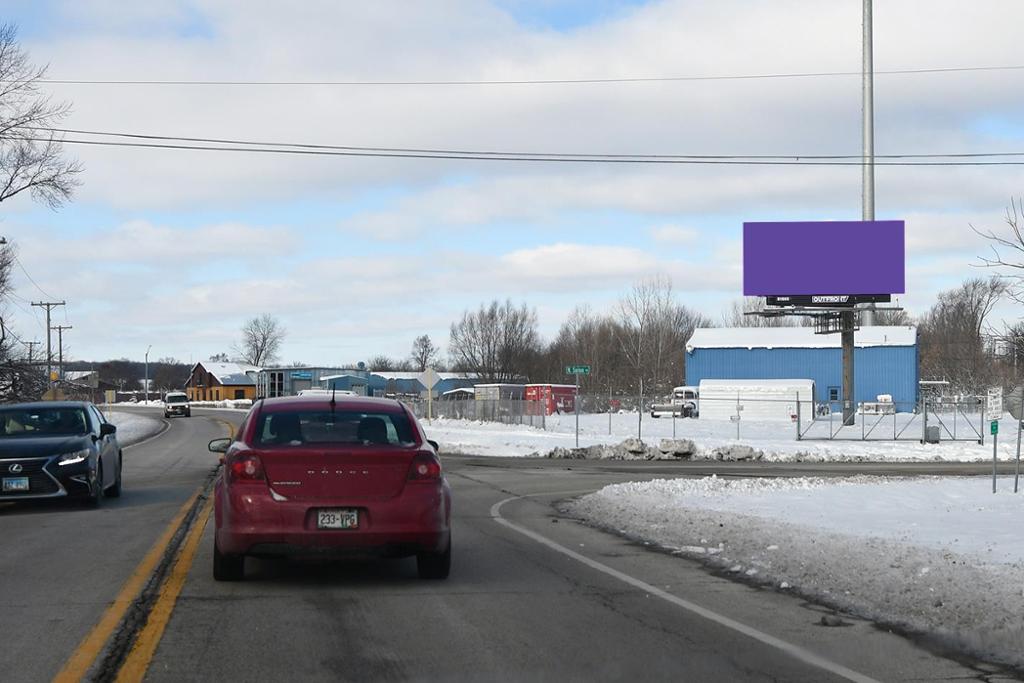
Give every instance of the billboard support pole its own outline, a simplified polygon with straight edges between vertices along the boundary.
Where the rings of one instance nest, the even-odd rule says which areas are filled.
[[[872,222],[875,218],[874,183],[874,146],[873,123],[873,33],[872,0],[863,0],[862,71],[862,132],[863,154],[862,179],[862,220]],[[869,304],[865,314],[864,325],[874,326],[874,304]]]
[[[854,311],[844,311],[840,313],[841,321],[842,369],[842,394],[843,404],[842,408],[843,426],[852,426],[855,420],[854,399],[855,395],[854,386]]]

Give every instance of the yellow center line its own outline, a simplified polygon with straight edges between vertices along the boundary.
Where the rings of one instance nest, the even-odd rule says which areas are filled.
[[[212,494],[206,501],[200,513],[190,531],[170,574],[162,586],[156,602],[151,611],[145,626],[138,636],[133,647],[118,674],[117,683],[135,683],[143,680],[173,612],[178,597],[182,591],[213,507]]]
[[[54,683],[76,683],[82,680],[112,634],[146,583],[164,554],[175,533],[204,487],[199,487],[185,503],[147,554],[129,577],[114,600],[105,611],[100,620],[79,644],[72,655],[54,678]]]

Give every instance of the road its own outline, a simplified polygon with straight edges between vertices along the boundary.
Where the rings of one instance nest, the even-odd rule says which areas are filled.
[[[199,502],[192,531],[181,539],[181,557],[159,589],[147,621],[125,619],[110,632],[136,636],[136,646],[121,670],[123,680],[620,680],[634,678],[705,681],[952,680],[1007,675],[996,667],[950,658],[846,615],[844,627],[821,626],[821,616],[832,613],[789,595],[757,589],[713,575],[694,562],[648,549],[560,516],[553,503],[612,483],[661,476],[691,476],[707,470],[677,463],[607,463],[451,457],[444,460],[455,498],[453,575],[444,583],[417,580],[414,561],[316,562],[249,560],[247,581],[232,585],[212,581],[212,529]],[[0,508],[0,534],[6,547],[0,562],[0,662],[4,681],[47,681],[74,662],[83,663],[90,677],[111,678],[114,671],[102,668],[97,629],[147,555],[208,476],[216,459],[204,449],[206,441],[228,432],[223,420],[238,423],[241,413],[196,410],[194,418],[174,420],[165,435],[126,451],[124,497],[94,511],[59,505]],[[739,477],[762,471],[763,465],[704,463]],[[775,474],[803,473],[800,465],[771,467]]]

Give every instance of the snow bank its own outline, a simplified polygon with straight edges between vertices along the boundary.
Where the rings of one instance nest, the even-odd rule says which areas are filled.
[[[163,429],[163,422],[148,416],[137,413],[118,411],[110,411],[106,419],[117,427],[117,437],[119,445],[123,447],[137,443],[158,433]]]
[[[567,505],[567,510],[594,524],[699,559],[716,568],[754,582],[791,590],[831,606],[928,636],[988,659],[1024,666],[1024,548],[1018,523],[1024,510],[1024,494],[1012,495],[1012,478],[1000,479],[1000,494],[991,494],[991,478],[923,478],[908,480],[861,477],[837,480],[812,478],[727,480],[714,478],[663,480],[612,485]]]
[[[910,439],[901,441],[821,440],[796,440],[796,425],[769,421],[744,420],[739,424],[739,439],[735,422],[700,419],[654,419],[645,414],[640,438],[654,449],[664,439],[690,440],[696,446],[692,458],[716,459],[745,446],[756,457],[769,461],[991,461],[991,442],[981,445],[974,441],[943,441],[938,444],[920,444],[913,436],[920,432],[919,422],[912,425],[905,434]],[[547,416],[545,429],[527,426],[451,419],[434,419],[432,424],[422,421],[429,438],[438,441],[445,453],[491,456],[590,457],[571,451],[575,446],[575,417],[571,414]],[[637,413],[611,414],[581,414],[580,419],[580,447],[616,447],[628,439],[637,437]],[[998,456],[1005,461],[1014,458],[1017,422],[1008,418],[1001,423]],[[891,416],[884,416],[875,436],[892,429]],[[861,435],[860,424],[845,433]],[[895,416],[900,422],[912,419],[908,414]],[[596,454],[607,452],[607,448],[592,450]],[[869,426],[878,419],[868,415]],[[827,420],[820,429],[828,430]]]

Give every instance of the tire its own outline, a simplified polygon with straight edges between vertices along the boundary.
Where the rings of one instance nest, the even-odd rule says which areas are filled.
[[[103,475],[102,462],[98,466],[96,481],[90,494],[83,500],[87,507],[95,508],[100,507],[104,495],[104,491],[102,483],[103,479]]]
[[[185,413],[184,416],[190,418],[191,416],[191,412],[189,408]]]
[[[435,580],[440,580],[447,579],[450,572],[451,554],[452,550],[450,540],[447,547],[442,553],[419,553],[416,555],[418,575],[420,579]]]
[[[119,453],[119,460],[117,473],[114,484],[111,485],[105,492],[105,497],[114,498],[118,498],[121,496],[122,486],[122,477],[123,455]]]
[[[240,581],[244,579],[244,555],[230,555],[221,553],[215,540],[214,549],[213,576],[216,581]]]

